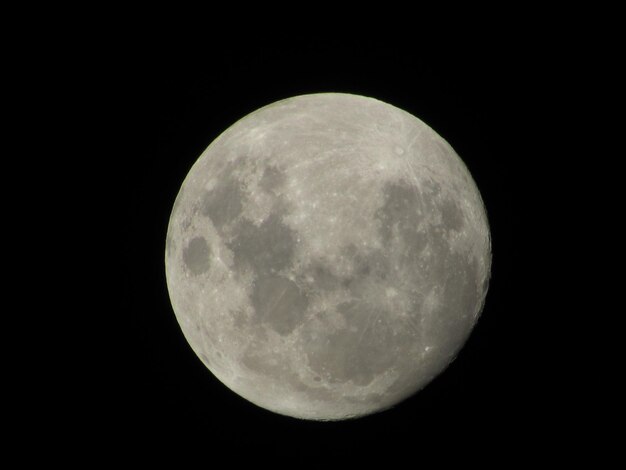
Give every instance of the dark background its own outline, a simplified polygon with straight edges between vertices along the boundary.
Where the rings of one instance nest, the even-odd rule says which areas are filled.
[[[535,149],[544,138],[537,120],[547,112],[538,99],[556,85],[549,77],[549,60],[533,48],[490,40],[482,43],[460,41],[442,51],[430,52],[403,38],[300,39],[273,41],[260,37],[245,44],[202,43],[134,41],[115,50],[109,84],[114,119],[108,124],[116,146],[106,166],[116,175],[106,200],[121,223],[112,238],[117,256],[113,256],[110,292],[114,307],[108,311],[101,327],[112,331],[104,364],[93,387],[86,390],[85,425],[89,429],[110,429],[111,448],[124,444],[130,449],[152,449],[183,442],[190,454],[199,451],[241,462],[264,456],[310,459],[310,455],[359,457],[398,456],[415,452],[433,453],[443,459],[493,455],[495,449],[524,458],[552,444],[550,435],[559,418],[554,408],[560,399],[551,393],[541,337],[535,318],[553,314],[549,303],[543,301],[542,278],[549,275],[534,262],[536,249],[550,241],[550,235],[536,233],[544,218],[545,195],[541,193],[543,170],[554,164]],[[168,218],[179,187],[198,155],[228,126],[259,107],[293,95],[334,91],[371,96],[411,112],[432,127],[456,149],[475,179],[488,211],[493,247],[492,277],[483,315],[462,352],[449,368],[418,394],[389,411],[348,422],[321,423],[296,420],[265,411],[237,396],[212,376],[184,340],[168,298],[163,261]]]

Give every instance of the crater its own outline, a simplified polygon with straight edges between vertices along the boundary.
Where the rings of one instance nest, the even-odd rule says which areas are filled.
[[[251,302],[260,321],[268,324],[270,328],[282,335],[286,335],[290,333],[300,324],[304,321],[305,315],[309,302],[308,298],[299,288],[296,283],[284,277],[278,276],[261,276],[255,282]]]
[[[202,237],[196,237],[191,239],[187,246],[183,249],[183,261],[188,270],[194,275],[199,275],[209,270],[210,266],[210,260],[211,252],[206,240]]]
[[[211,362],[208,358],[204,353],[199,353],[199,355],[201,359],[208,368],[211,364]]]

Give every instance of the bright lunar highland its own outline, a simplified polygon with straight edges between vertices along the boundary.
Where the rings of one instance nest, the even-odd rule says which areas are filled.
[[[423,122],[403,110],[372,98],[347,94],[325,93],[292,97],[263,107],[233,124],[204,151],[189,172],[174,203],[167,234],[165,259],[168,290],[176,317],[189,344],[210,371],[226,386],[254,404],[287,416],[316,420],[339,420],[367,415],[392,407],[424,387],[452,361],[466,341],[482,310],[490,278],[491,252],[489,227],[481,196],[466,166],[448,143]]]

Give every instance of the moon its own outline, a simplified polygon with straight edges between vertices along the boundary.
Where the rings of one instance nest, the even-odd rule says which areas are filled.
[[[282,415],[311,420],[339,420],[360,417],[390,408],[421,390],[455,358],[470,334],[484,306],[491,270],[491,243],[486,211],[479,192],[466,166],[448,143],[418,118],[392,105],[368,97],[337,93],[323,93],[293,97],[270,104],[242,118],[219,136],[200,156],[186,176],[173,207],[166,236],[165,261],[168,291],[177,320],[189,345],[210,371],[230,389],[252,403]]]

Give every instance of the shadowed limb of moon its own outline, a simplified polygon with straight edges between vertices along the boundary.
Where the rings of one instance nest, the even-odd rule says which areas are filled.
[[[165,259],[168,288],[174,311],[184,334],[194,351],[221,382],[249,401],[274,412],[305,419],[338,420],[366,415],[389,408],[415,393],[445,369],[464,344],[480,314],[488,288],[491,260],[489,228],[482,199],[465,165],[447,143],[419,119],[391,105],[363,96],[329,93],[293,97],[259,109],[231,126],[205,150],[188,174],[176,199],[168,228]]]

